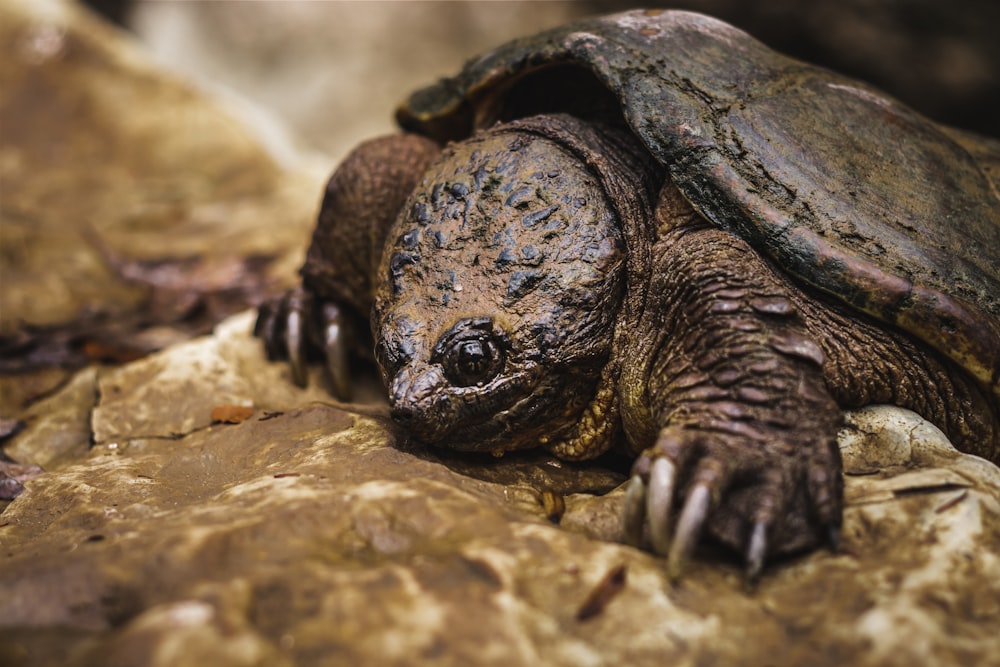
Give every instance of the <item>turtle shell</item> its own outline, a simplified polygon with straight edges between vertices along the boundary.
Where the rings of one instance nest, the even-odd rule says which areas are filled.
[[[640,10],[579,22],[511,42],[468,62],[459,74],[413,94],[396,114],[402,128],[445,140],[460,138],[497,121],[539,112],[560,111],[596,116],[616,113],[664,166],[691,204],[708,220],[742,237],[799,283],[804,283],[907,332],[944,353],[1000,397],[1000,143],[939,126],[868,85],[783,56],[730,25],[702,15],[682,11]]]

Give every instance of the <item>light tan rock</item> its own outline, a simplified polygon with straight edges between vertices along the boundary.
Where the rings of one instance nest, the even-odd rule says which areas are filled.
[[[106,328],[136,311],[150,308],[150,282],[158,283],[152,307],[166,311],[188,307],[189,292],[220,290],[241,280],[244,263],[254,256],[274,257],[269,274],[276,280],[289,280],[301,258],[330,162],[299,161],[283,165],[260,142],[254,130],[219,103],[159,69],[123,35],[73,3],[54,0],[11,0],[0,5],[0,180],[3,184],[3,205],[0,215],[0,246],[5,249],[0,269],[0,336],[22,335],[28,327],[63,327],[74,321],[107,318]],[[136,278],[128,263],[163,261],[159,275]],[[111,266],[109,251],[123,267]]]

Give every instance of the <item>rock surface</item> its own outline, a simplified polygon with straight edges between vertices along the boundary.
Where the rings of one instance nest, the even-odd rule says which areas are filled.
[[[0,5],[0,179],[3,185],[0,231],[0,371],[20,371],[42,364],[78,365],[88,360],[130,358],[197,332],[208,332],[214,322],[259,300],[267,289],[290,278],[301,259],[329,163],[281,165],[262,144],[254,130],[217,102],[155,68],[124,36],[72,4],[50,0],[11,0]]]
[[[292,386],[285,366],[265,362],[248,311],[227,320],[210,336],[179,343],[127,365],[0,377],[4,452],[21,463],[45,468],[0,515],[0,664],[30,667],[250,665],[691,665],[714,664],[833,665],[999,664],[1000,645],[1000,468],[953,450],[935,428],[904,410],[877,407],[852,413],[843,434],[847,504],[842,553],[817,552],[771,565],[755,591],[744,590],[739,563],[706,547],[678,585],[668,583],[662,560],[617,543],[623,478],[619,462],[574,466],[531,454],[494,459],[415,449],[392,428],[370,383],[364,406],[333,403],[317,370],[307,391]],[[209,266],[242,266],[245,253],[274,252],[273,279],[287,282],[304,245],[323,176],[309,166],[280,164],[269,157],[245,126],[186,86],[151,69],[120,37],[66,4],[13,2],[0,6],[0,111],[3,115],[2,331],[77,321],[86,303],[112,313],[142,312],[149,299],[113,276],[80,237],[84,220],[126,258],[203,257]],[[195,289],[206,279],[181,261],[172,276]]]
[[[5,510],[0,531],[0,663],[29,665],[149,665],[438,664],[442,665],[763,664],[979,664],[1000,652],[1000,469],[952,449],[933,426],[898,408],[873,408],[852,413],[841,437],[848,475],[843,553],[818,552],[771,566],[754,592],[744,590],[738,563],[706,549],[678,586],[669,585],[661,560],[617,543],[622,475],[596,466],[570,466],[540,457],[461,457],[410,448],[375,408],[332,404],[320,387],[302,391],[292,386],[282,365],[264,362],[247,313],[223,323],[213,336],[185,343],[115,370],[85,370],[48,402],[88,410],[91,448],[71,462],[56,463]],[[254,408],[248,419],[237,424],[211,423],[212,408],[226,403]],[[63,411],[53,408],[15,437],[15,445],[64,422]],[[564,498],[561,525],[553,525],[542,502],[545,494]]]

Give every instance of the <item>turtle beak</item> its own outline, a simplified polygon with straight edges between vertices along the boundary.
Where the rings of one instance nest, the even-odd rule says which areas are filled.
[[[436,442],[444,438],[455,425],[456,415],[448,395],[449,385],[439,365],[421,365],[403,367],[392,380],[389,392],[390,411],[393,419],[420,441],[428,443]]]

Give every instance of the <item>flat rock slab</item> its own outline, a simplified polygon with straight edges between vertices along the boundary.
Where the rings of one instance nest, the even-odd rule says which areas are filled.
[[[1000,468],[954,450],[933,426],[898,408],[873,408],[852,413],[841,439],[847,473],[844,549],[837,556],[823,551],[771,565],[755,591],[744,590],[738,562],[706,549],[678,585],[669,584],[662,560],[618,543],[622,474],[596,466],[570,466],[545,458],[452,456],[407,445],[377,408],[336,404],[327,399],[318,371],[308,391],[291,386],[286,367],[264,361],[248,312],[222,324],[213,336],[185,343],[115,370],[87,371],[47,400],[53,420],[66,418],[56,406],[77,405],[89,418],[81,455],[58,458],[0,516],[0,663],[25,665],[506,665],[709,664],[836,665],[982,664],[1000,654]],[[11,445],[44,460],[45,409]],[[249,408],[231,424],[212,423],[211,414],[221,404]],[[563,499],[561,526],[551,523],[545,497]]]

